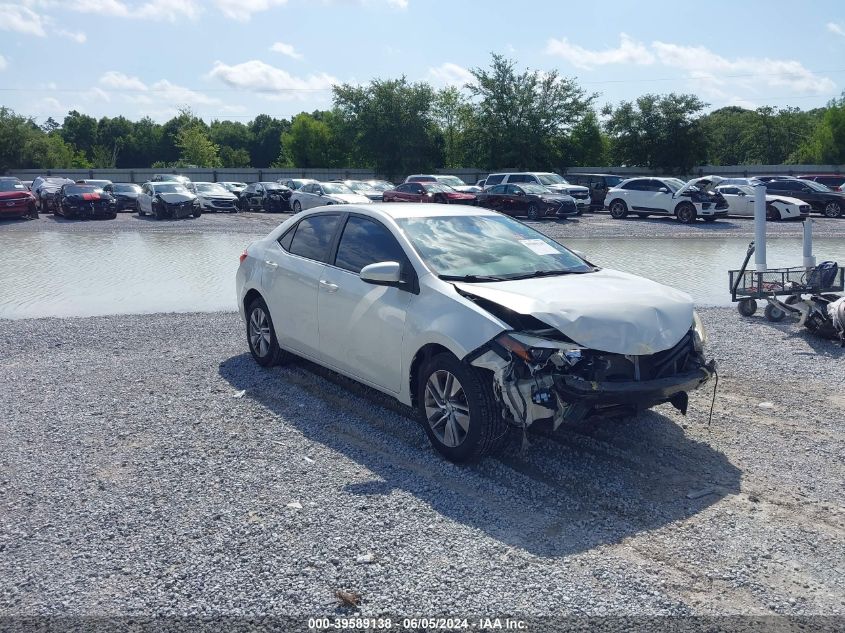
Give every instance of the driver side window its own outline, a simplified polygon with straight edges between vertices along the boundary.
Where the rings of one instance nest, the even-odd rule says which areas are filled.
[[[405,266],[406,257],[403,250],[395,238],[386,227],[376,221],[356,216],[350,216],[345,227],[338,247],[335,264],[339,267],[357,274],[364,267],[370,264],[387,261],[396,261]]]

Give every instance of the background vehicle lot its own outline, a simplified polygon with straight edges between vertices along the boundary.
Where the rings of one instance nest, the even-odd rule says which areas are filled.
[[[694,393],[689,419],[664,406],[629,423],[590,423],[549,436],[534,435],[524,456],[513,447],[501,458],[463,469],[435,459],[421,429],[380,398],[302,363],[268,371],[259,369],[246,354],[241,323],[235,314],[126,316],[68,320],[0,321],[0,338],[6,342],[0,366],[10,388],[0,394],[7,430],[0,438],[6,476],[1,480],[4,511],[0,516],[1,612],[217,613],[332,613],[337,587],[362,593],[362,614],[422,612],[631,613],[838,613],[845,603],[838,570],[843,569],[842,418],[845,402],[829,388],[845,380],[842,350],[784,327],[739,320],[730,309],[702,310],[723,375],[713,425],[707,427],[708,390]],[[75,389],[64,389],[59,377],[69,373],[87,376]],[[757,408],[763,392],[774,408]],[[796,403],[793,386],[799,380],[803,397]],[[372,565],[355,561],[372,553]]]

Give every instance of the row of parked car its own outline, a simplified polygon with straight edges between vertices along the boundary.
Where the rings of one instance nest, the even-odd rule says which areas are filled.
[[[398,185],[382,180],[340,180],[324,182],[292,178],[251,183],[237,182],[192,182],[186,176],[159,173],[142,185],[87,179],[75,181],[59,177],[40,177],[29,183],[10,177],[0,178],[0,214],[22,216],[50,212],[67,217],[113,218],[120,210],[162,218],[198,217],[205,212],[263,211],[296,213],[318,206],[337,204],[367,204],[373,202],[425,202],[478,205],[534,220],[550,217],[567,218],[590,210],[607,209],[614,219],[658,215],[673,216],[685,224],[701,219],[709,223],[727,215],[754,216],[754,185],[763,181],[767,186],[766,211],[768,220],[801,218],[816,212],[835,219],[845,213],[845,176],[764,176],[748,178],[699,177],[689,181],[668,177],[636,177],[627,179],[614,174],[575,174],[566,179],[552,172],[500,172],[470,185],[453,175],[415,174]]]

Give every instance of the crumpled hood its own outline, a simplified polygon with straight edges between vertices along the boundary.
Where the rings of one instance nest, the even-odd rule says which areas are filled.
[[[331,198],[337,199],[350,204],[370,203],[373,201],[366,196],[358,194],[329,194]]]
[[[195,198],[194,194],[172,193],[158,193],[157,196],[167,204],[177,204],[185,202],[194,200]]]
[[[489,300],[522,314],[529,314],[559,331],[583,347],[613,353],[635,355],[649,355],[671,348],[689,331],[693,321],[693,302],[688,294],[647,279],[618,271],[604,269],[597,272],[501,282],[477,283],[454,283],[463,292]]]

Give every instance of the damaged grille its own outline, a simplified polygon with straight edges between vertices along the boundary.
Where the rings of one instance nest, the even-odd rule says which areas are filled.
[[[572,373],[586,380],[596,381],[619,382],[652,380],[672,376],[685,370],[691,358],[695,353],[692,333],[688,332],[676,345],[671,348],[652,355],[630,356],[592,351],[585,352],[583,360],[573,367]]]

